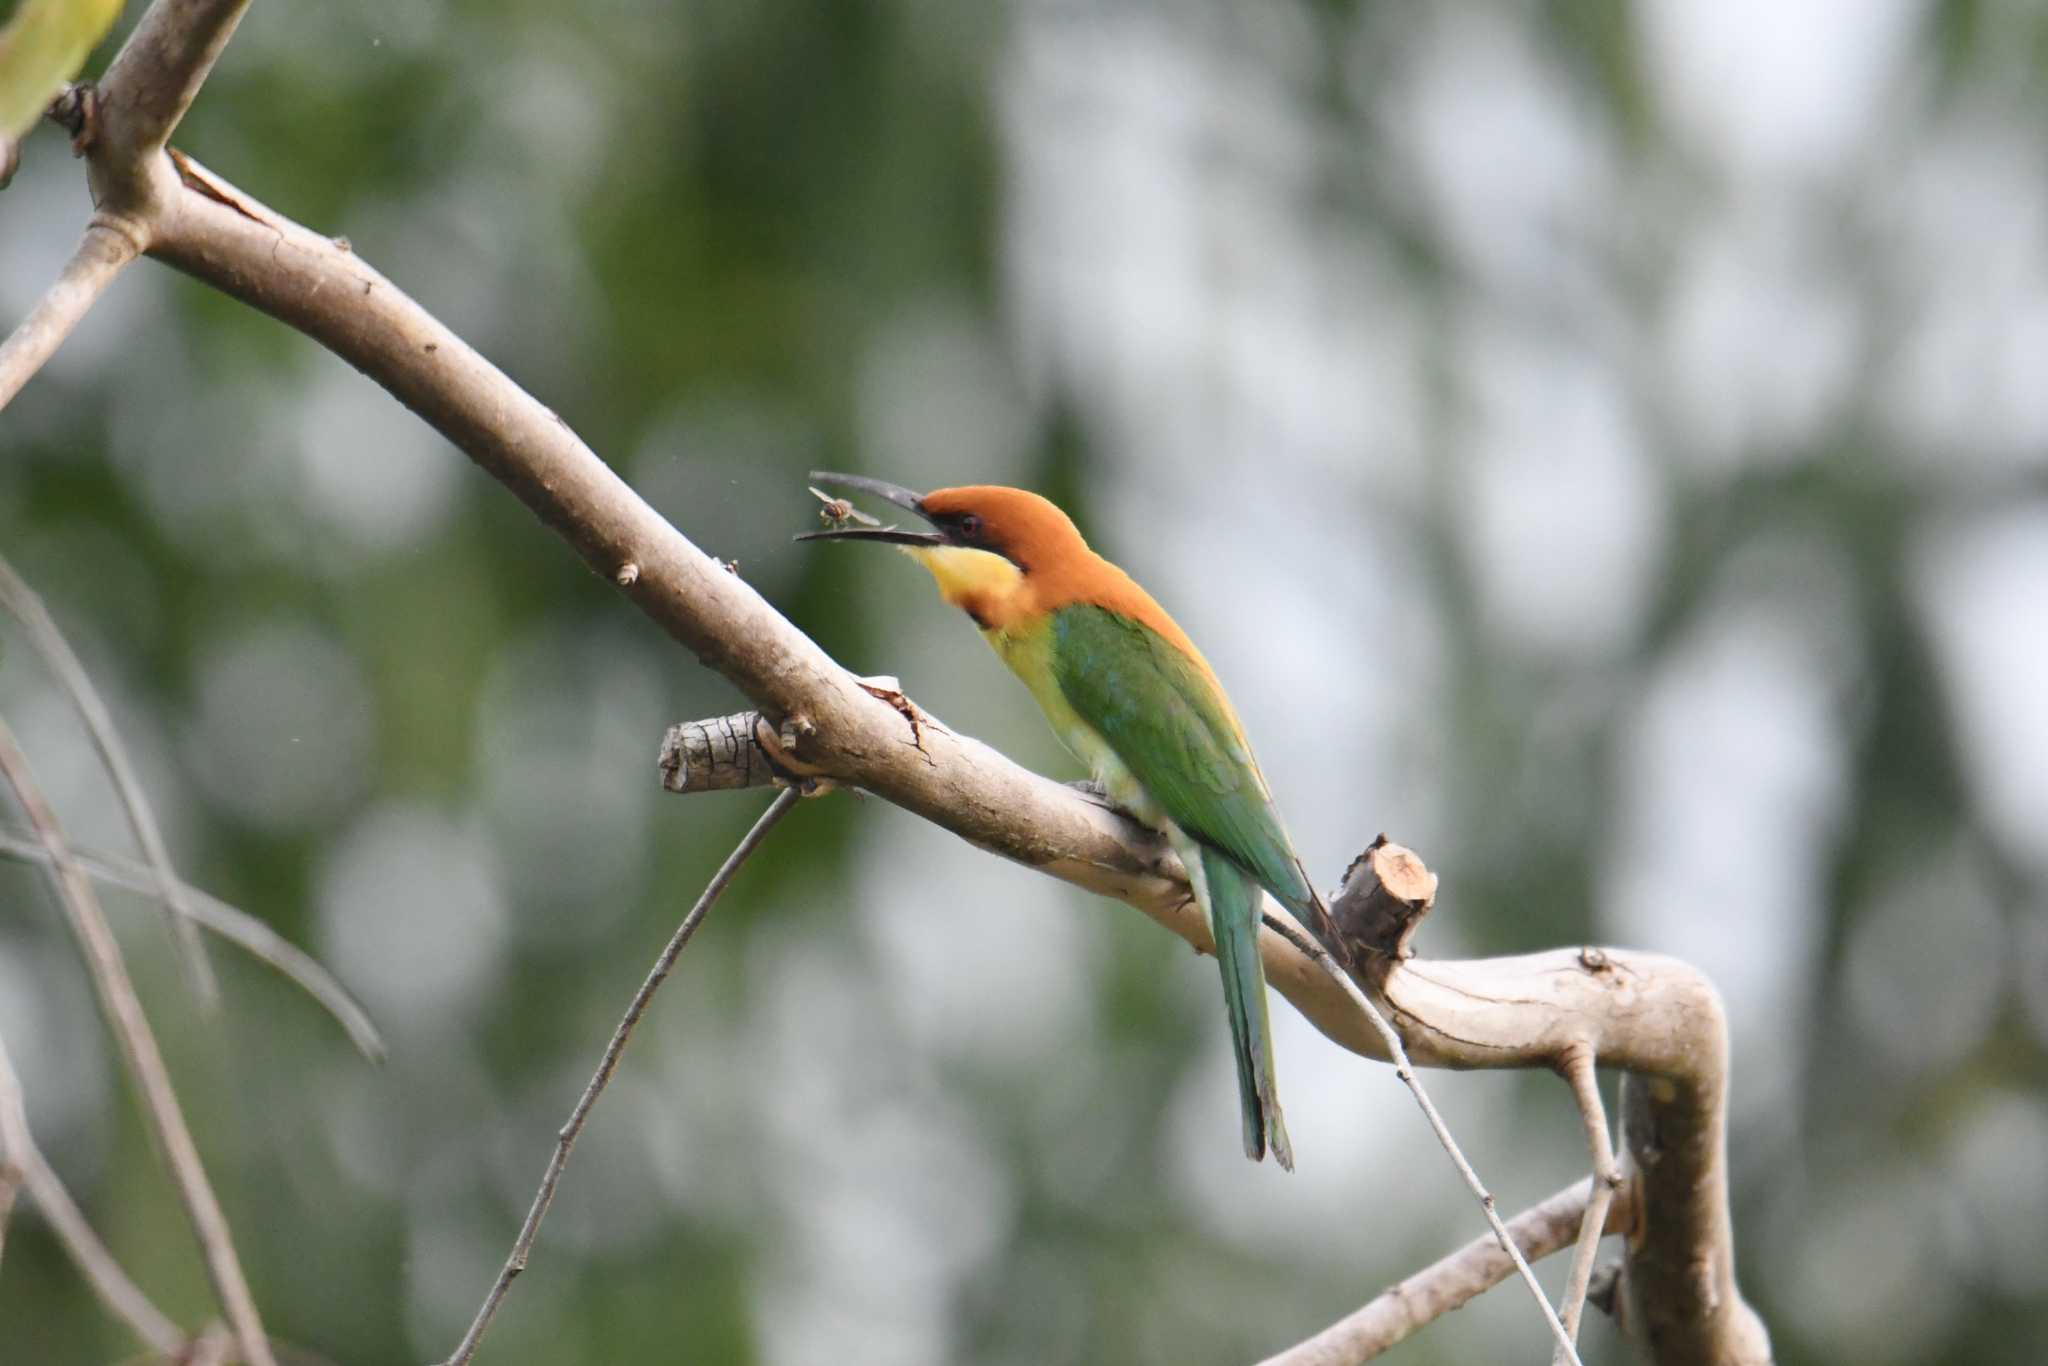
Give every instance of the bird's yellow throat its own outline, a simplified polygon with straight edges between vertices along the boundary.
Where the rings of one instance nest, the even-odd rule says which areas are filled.
[[[1011,560],[992,552],[956,546],[904,546],[904,552],[921,562],[931,572],[946,603],[967,610],[985,630],[1008,625],[1023,606],[1019,599],[1025,582],[1022,572]]]

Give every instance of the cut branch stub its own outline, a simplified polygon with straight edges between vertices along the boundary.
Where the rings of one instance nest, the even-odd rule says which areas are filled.
[[[670,726],[664,735],[657,762],[665,790],[682,794],[767,787],[800,787],[806,796],[823,794],[835,786],[825,769],[797,757],[796,749],[808,733],[803,719],[786,719],[776,727],[759,711],[751,711]]]
[[[774,764],[758,742],[755,725],[763,720],[757,712],[744,713],[671,725],[662,740],[658,764],[665,790],[677,793],[736,790],[773,785],[777,775]]]
[[[1413,957],[1410,942],[1422,919],[1433,909],[1438,879],[1414,852],[1380,834],[1348,867],[1330,912],[1340,935],[1360,963],[1378,959],[1395,962]]]
[[[799,756],[798,747],[815,737],[817,727],[801,717],[785,719],[777,727],[758,709],[673,725],[665,732],[657,759],[665,791],[684,794],[798,784],[805,785],[807,794],[824,789],[830,771]],[[922,724],[938,724],[906,697],[893,675],[858,678],[861,688],[894,706],[907,722],[912,743],[922,750]]]

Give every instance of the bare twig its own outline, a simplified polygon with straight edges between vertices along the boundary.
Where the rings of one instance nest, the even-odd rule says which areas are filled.
[[[1374,1003],[1326,949],[1284,917],[1267,912],[1265,923],[1284,937],[1339,985],[1379,1036],[1400,1079],[1408,1087],[1436,1137],[1479,1204],[1497,1242],[1533,1296],[1554,1339],[1559,1359],[1573,1366],[1580,1366],[1575,1345],[1549,1304],[1548,1298],[1498,1213],[1495,1201],[1462,1151],[1422,1085],[1398,1033]]]
[[[233,942],[293,981],[329,1012],[344,1029],[357,1049],[371,1061],[381,1061],[387,1054],[381,1035],[363,1007],[323,965],[257,918],[195,887],[179,882],[181,915]],[[94,881],[146,896],[155,896],[158,889],[154,871],[139,862],[122,856],[73,847],[72,857]],[[0,827],[0,856],[48,866],[50,853],[40,844]]]
[[[1381,1354],[1442,1315],[1459,1308],[1515,1273],[1515,1266],[1493,1236],[1482,1236],[1381,1293],[1356,1311],[1308,1339],[1267,1359],[1260,1366],[1355,1366]],[[1585,1187],[1576,1183],[1512,1218],[1506,1225],[1514,1245],[1529,1261],[1539,1260],[1567,1246],[1582,1222],[1587,1200]]]
[[[1589,1048],[1575,1047],[1568,1050],[1562,1067],[1582,1117],[1593,1165],[1586,1208],[1565,1291],[1560,1304],[1560,1318],[1571,1341],[1576,1341],[1598,1250],[1621,1177],[1612,1144],[1604,1105],[1599,1091],[1595,1056]],[[1554,1357],[1554,1366],[1561,1362],[1561,1357]]]
[[[120,270],[150,245],[154,228],[166,215],[180,185],[165,153],[166,143],[214,65],[245,9],[249,0],[156,0],[140,19],[96,90],[89,131],[79,139],[92,152],[87,169],[97,210],[68,266],[0,349],[0,411],[51,357]]]
[[[38,595],[4,557],[0,555],[0,605],[20,621],[31,642],[84,721],[119,796],[130,825],[152,871],[155,886],[192,983],[202,1000],[211,1006],[218,1003],[218,988],[160,827],[107,708],[84,667]]]
[[[145,1293],[134,1284],[95,1233],[33,1140],[18,1077],[4,1044],[0,1040],[0,1161],[19,1173],[24,1188],[99,1298],[141,1341],[161,1356],[171,1356],[186,1340],[178,1326],[152,1304]]]
[[[4,410],[8,403],[45,364],[123,268],[139,256],[143,244],[121,220],[110,216],[93,219],[68,264],[28,315],[0,345],[0,410]]]
[[[121,1049],[199,1242],[214,1290],[234,1330],[242,1357],[252,1366],[275,1365],[218,1199],[211,1187],[151,1029],[90,880],[71,855],[64,835],[10,727],[0,718],[0,774],[13,789],[41,843],[48,852],[52,882],[79,942],[104,1012]]]
[[[612,1076],[631,1034],[702,920],[754,850],[803,796],[801,788],[787,787],[779,794],[722,864],[676,930],[633,998],[607,1045],[593,1075],[561,1131],[535,1197],[505,1263],[467,1331],[445,1365],[461,1366],[470,1361],[515,1278],[524,1270],[538,1232],[577,1139],[591,1111]]]

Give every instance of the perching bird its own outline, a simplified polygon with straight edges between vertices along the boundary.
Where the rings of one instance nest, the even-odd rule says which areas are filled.
[[[924,518],[932,532],[848,526],[806,533],[797,538],[863,540],[897,545],[926,565],[946,602],[965,610],[1003,661],[1023,680],[1068,748],[1087,765],[1115,803],[1166,835],[1187,868],[1195,897],[1208,916],[1221,969],[1239,1081],[1245,1150],[1256,1161],[1270,1148],[1282,1167],[1292,1171],[1293,1159],[1276,1092],[1259,936],[1261,886],[1312,930],[1325,931],[1329,916],[1295,854],[1236,714],[1210,666],[1174,620],[1126,573],[1091,550],[1070,519],[1054,503],[1027,491],[991,485],[943,489],[922,496],[881,481],[846,474],[813,473],[815,481],[875,495]]]

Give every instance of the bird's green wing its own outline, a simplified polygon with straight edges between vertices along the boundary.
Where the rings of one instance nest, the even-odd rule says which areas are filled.
[[[1148,626],[1098,606],[1073,604],[1054,613],[1052,661],[1057,684],[1071,708],[1101,735],[1169,817],[1192,837],[1223,852],[1291,910],[1306,916],[1314,898],[1243,736],[1201,667]]]

